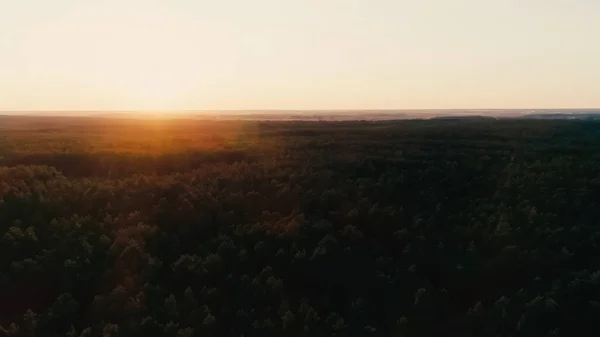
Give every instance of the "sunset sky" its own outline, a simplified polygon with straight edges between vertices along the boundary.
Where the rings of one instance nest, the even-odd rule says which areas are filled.
[[[259,0],[0,0],[0,110],[243,109],[504,108],[600,108],[600,0],[586,0]]]

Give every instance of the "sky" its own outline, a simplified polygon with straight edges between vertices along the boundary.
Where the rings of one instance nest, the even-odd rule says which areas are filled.
[[[0,110],[182,110],[279,109],[331,109],[600,108],[600,0],[228,0],[0,0]]]

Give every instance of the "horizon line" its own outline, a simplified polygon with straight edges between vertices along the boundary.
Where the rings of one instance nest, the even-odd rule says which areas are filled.
[[[19,113],[56,112],[112,112],[116,113],[147,112],[352,112],[375,111],[389,112],[400,111],[491,111],[507,111],[530,110],[544,110],[548,111],[555,110],[600,110],[600,107],[578,108],[552,108],[527,107],[523,108],[376,108],[354,109],[335,108],[333,109],[295,109],[291,108],[275,109],[30,109],[0,109],[0,113],[7,113],[14,112]]]

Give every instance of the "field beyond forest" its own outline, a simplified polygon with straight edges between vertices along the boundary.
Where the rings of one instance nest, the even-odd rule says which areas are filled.
[[[466,118],[392,121],[223,121],[10,116],[0,117],[0,336],[522,336],[600,335],[600,121]]]

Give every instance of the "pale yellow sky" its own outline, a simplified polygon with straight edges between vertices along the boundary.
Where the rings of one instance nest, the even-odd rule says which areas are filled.
[[[0,0],[0,110],[211,109],[366,109],[391,108],[600,108],[600,1],[590,0],[262,0]]]

